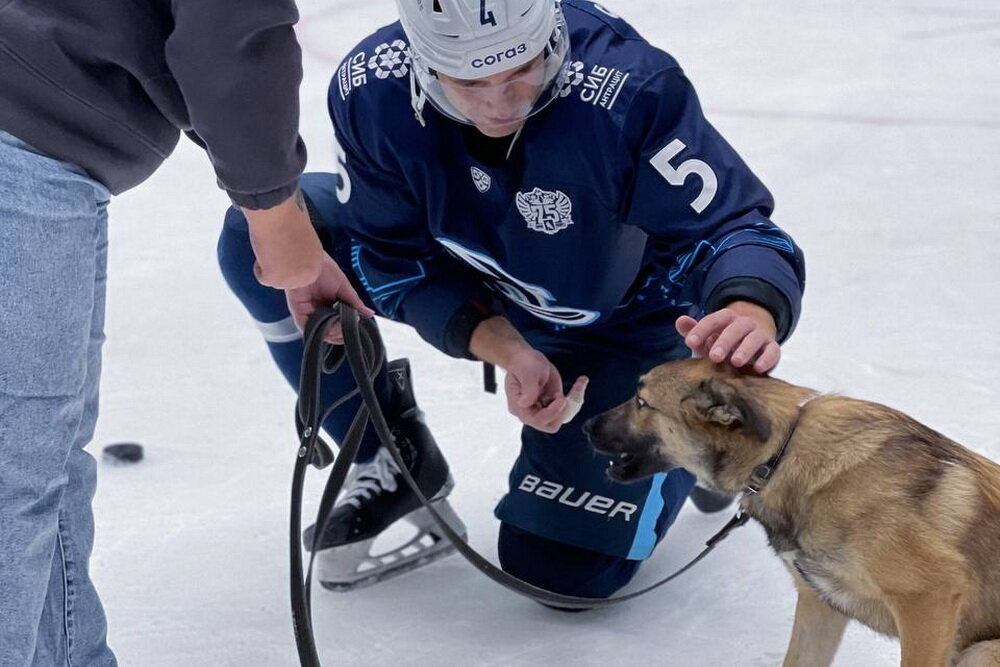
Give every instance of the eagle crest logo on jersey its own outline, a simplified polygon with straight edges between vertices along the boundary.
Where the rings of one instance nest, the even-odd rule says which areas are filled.
[[[485,193],[490,189],[492,180],[490,176],[482,170],[475,166],[471,166],[471,174],[473,182],[480,193]]]
[[[400,79],[409,73],[409,66],[411,61],[407,45],[404,41],[397,39],[390,43],[383,43],[376,47],[373,54],[368,63],[368,68],[375,71],[375,76],[380,79],[386,79],[391,75]]]
[[[515,200],[518,209],[527,222],[529,229],[553,235],[573,224],[572,216],[572,203],[569,197],[561,191],[546,191],[536,187],[529,193],[517,193]]]

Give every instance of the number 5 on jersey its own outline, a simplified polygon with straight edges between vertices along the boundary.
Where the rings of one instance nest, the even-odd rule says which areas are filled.
[[[335,165],[334,166],[334,173],[339,176],[340,181],[336,188],[336,195],[338,200],[341,204],[345,204],[350,200],[352,189],[351,181],[347,169],[347,153],[334,135],[333,141]]]
[[[650,159],[650,163],[666,180],[672,186],[682,186],[690,174],[697,174],[702,180],[702,190],[690,205],[696,213],[702,213],[715,197],[718,189],[718,180],[715,173],[709,165],[700,159],[688,159],[682,162],[676,168],[669,162],[687,147],[678,139],[674,139]]]

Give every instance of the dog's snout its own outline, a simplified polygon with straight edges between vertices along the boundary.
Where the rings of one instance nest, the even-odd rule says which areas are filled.
[[[591,444],[596,447],[603,445],[607,445],[608,436],[610,431],[608,427],[609,413],[605,412],[592,417],[584,423],[582,429]]]
[[[614,453],[620,450],[621,446],[619,438],[615,436],[613,428],[609,426],[610,417],[608,413],[603,413],[590,418],[583,424],[583,431],[592,447],[599,452],[609,454]]]

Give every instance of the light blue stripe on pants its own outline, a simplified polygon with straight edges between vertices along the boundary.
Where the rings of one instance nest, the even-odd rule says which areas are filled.
[[[108,191],[77,167],[48,157],[0,130],[0,667],[83,667],[117,665],[106,643],[106,619],[88,573],[94,531],[91,505],[96,483],[95,461],[83,448],[92,437],[97,416],[105,301]]]

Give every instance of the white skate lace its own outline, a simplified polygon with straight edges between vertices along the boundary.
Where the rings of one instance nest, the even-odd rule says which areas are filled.
[[[394,492],[397,488],[396,476],[401,472],[387,449],[383,447],[378,450],[374,459],[368,463],[358,464],[353,474],[350,488],[345,491],[340,502],[352,504],[355,508],[360,508],[363,500],[370,500],[383,491]]]

